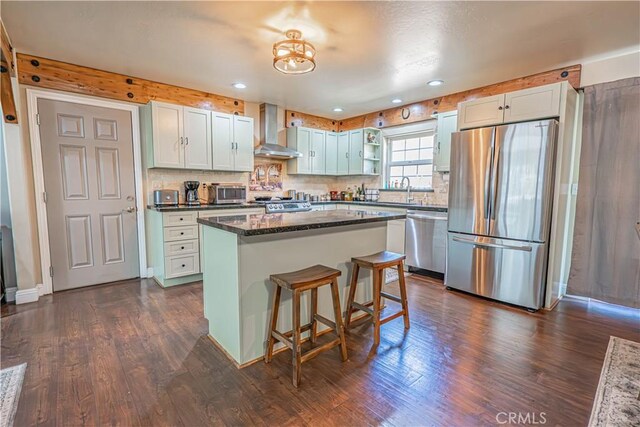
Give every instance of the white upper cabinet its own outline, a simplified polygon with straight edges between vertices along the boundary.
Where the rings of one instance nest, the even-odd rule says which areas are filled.
[[[142,128],[146,145],[147,167],[177,168],[199,170],[246,171],[253,171],[253,118],[233,115],[195,108],[152,101],[141,108]]]
[[[234,147],[233,143],[234,121],[234,116],[230,114],[213,112],[212,115],[212,130],[213,152],[213,170],[232,171],[234,167]]]
[[[450,112],[438,113],[437,120],[436,142],[434,146],[434,165],[433,170],[439,172],[448,172],[450,169],[450,156],[451,134],[457,130],[457,111],[452,111]]]
[[[518,91],[505,94],[504,111],[504,123],[541,119],[559,116],[560,107],[561,84],[552,84]]]
[[[326,147],[325,151],[326,159],[326,166],[325,170],[327,175],[338,175],[338,134],[335,132],[326,132],[326,136],[325,143]]]
[[[213,169],[223,171],[253,171],[253,151],[254,147],[253,136],[253,119],[248,117],[214,112],[212,115],[212,123]]]
[[[151,103],[152,138],[153,142],[152,151],[153,155],[150,167],[182,168],[184,163],[183,116],[183,107],[175,105],[156,102]]]
[[[337,175],[349,175],[349,152],[350,148],[349,139],[349,131],[338,133],[337,148]]]
[[[509,123],[556,117],[560,116],[560,101],[562,90],[562,82],[502,94],[464,102],[458,104],[458,130],[467,129]]]
[[[302,127],[292,127],[287,129],[287,146],[301,153],[303,157],[296,158],[289,161],[288,173],[293,174],[312,174],[312,152],[313,129]]]
[[[349,131],[349,175],[359,175],[363,174],[363,162],[364,140],[363,129],[360,129]]]
[[[311,159],[312,167],[311,173],[317,175],[326,175],[326,131],[320,130],[313,130],[312,135],[312,155]]]
[[[249,172],[253,171],[254,161],[254,125],[253,118],[236,115],[234,115],[234,124],[233,128],[234,134],[233,140],[235,144],[234,163],[234,171],[240,171]]]
[[[504,100],[504,94],[502,94],[469,101],[463,102],[458,105],[458,129],[474,128],[495,125],[503,122]]]
[[[211,119],[211,111],[187,107],[183,107],[183,124],[184,146],[184,167],[188,169],[199,169],[208,170],[212,169]]]

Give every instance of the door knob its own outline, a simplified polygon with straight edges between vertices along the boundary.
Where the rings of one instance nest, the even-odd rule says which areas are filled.
[[[123,208],[123,212],[132,213],[136,211],[136,207],[135,206],[131,206],[124,209]]]

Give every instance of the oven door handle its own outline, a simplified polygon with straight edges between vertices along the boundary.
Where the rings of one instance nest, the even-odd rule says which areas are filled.
[[[466,244],[471,244],[475,246],[481,247],[496,248],[501,249],[518,250],[522,251],[531,252],[532,250],[532,246],[525,246],[509,245],[501,244],[486,242],[479,242],[475,240],[471,239],[467,239],[458,237],[452,237],[453,241]]]

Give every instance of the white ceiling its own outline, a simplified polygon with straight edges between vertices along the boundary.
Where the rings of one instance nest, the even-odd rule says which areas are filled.
[[[390,99],[399,97],[406,103],[493,83],[583,61],[588,58],[640,45],[640,2],[297,2],[17,2],[2,0],[1,14],[13,43],[18,51],[68,62],[245,99],[254,102],[271,102],[289,108],[327,117],[340,118],[391,107]],[[317,49],[317,69],[309,75],[284,76],[272,68],[271,46],[288,28],[298,28]],[[447,83],[439,88],[427,87],[425,82],[441,78]],[[237,81],[247,83],[247,89],[239,90],[230,86]],[[344,113],[333,113],[335,106],[344,107]]]

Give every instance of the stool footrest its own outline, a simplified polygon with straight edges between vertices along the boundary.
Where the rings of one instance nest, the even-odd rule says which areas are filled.
[[[380,292],[381,296],[387,299],[393,300],[394,301],[398,303],[402,303],[402,301],[400,297],[384,292]]]
[[[335,322],[334,322],[327,318],[321,315],[317,314],[315,314],[314,319],[324,324],[332,329],[337,333],[337,328]]]
[[[402,310],[398,312],[385,318],[380,320],[380,323],[381,325],[386,323],[399,317],[405,314],[405,312],[406,311]]]
[[[324,351],[328,350],[339,345],[341,341],[339,337],[334,340],[309,350],[301,355],[300,360],[301,358],[301,363],[306,361],[314,357],[320,353]]]
[[[370,308],[366,305],[361,304],[357,302],[352,302],[351,305],[352,307],[367,313],[370,315],[373,315],[373,309]]]

